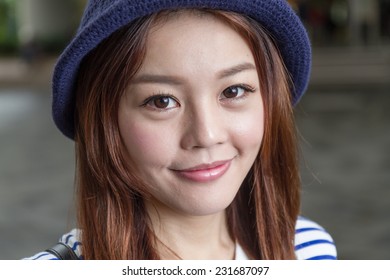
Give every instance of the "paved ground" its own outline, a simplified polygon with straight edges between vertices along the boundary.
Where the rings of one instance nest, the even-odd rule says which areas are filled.
[[[341,259],[390,259],[390,181],[390,155],[388,151],[390,143],[390,82],[386,77],[390,76],[390,57],[387,52],[370,51],[368,55],[373,59],[359,63],[362,52],[351,52],[343,63],[344,54],[328,52],[315,55],[312,86],[296,110],[297,121],[302,140],[303,214],[319,222],[331,232],[336,242]],[[0,255],[0,259],[18,259],[32,254],[53,244],[62,233],[74,225],[73,200],[72,188],[74,163],[73,142],[65,138],[55,128],[50,117],[49,73],[51,69],[52,59],[43,66],[38,66],[39,71],[29,71],[13,61],[0,61]],[[338,64],[351,66],[339,69]],[[20,72],[27,78],[20,80]],[[371,76],[370,80],[364,73]]]

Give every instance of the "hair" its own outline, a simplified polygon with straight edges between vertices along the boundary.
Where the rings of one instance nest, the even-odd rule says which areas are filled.
[[[149,217],[145,210],[144,199],[151,195],[146,191],[145,184],[125,157],[124,146],[120,135],[118,123],[118,108],[121,97],[132,78],[137,72],[142,64],[146,51],[147,35],[150,29],[173,12],[164,11],[134,21],[114,33],[86,56],[80,67],[75,88],[75,102],[76,181],[78,225],[81,230],[82,253],[84,259],[160,259],[155,244],[156,237],[149,226]],[[300,181],[298,167],[295,127],[290,89],[290,80],[276,45],[271,37],[259,23],[245,16],[232,12],[203,9],[199,13],[208,13],[225,22],[238,32],[251,48],[256,64],[264,107],[264,135],[260,150],[255,161],[232,203],[226,210],[229,232],[233,240],[237,240],[251,259],[295,259],[294,245],[295,225],[299,213],[300,201]]]

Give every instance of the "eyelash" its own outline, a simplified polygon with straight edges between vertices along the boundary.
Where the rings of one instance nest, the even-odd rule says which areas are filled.
[[[225,100],[229,102],[232,102],[237,101],[243,99],[247,97],[249,93],[252,93],[256,91],[256,88],[253,87],[246,84],[237,84],[228,87],[221,92],[222,96],[227,89],[239,88],[245,91],[242,95],[243,96],[229,98],[229,97],[220,98],[220,100]],[[180,105],[179,101],[172,95],[171,94],[161,93],[155,93],[157,94],[153,94],[147,98],[145,100],[141,105],[141,107],[146,107],[151,102],[159,98],[169,98],[173,100],[175,102]],[[173,108],[159,108],[151,106],[149,106],[152,110],[161,111],[166,111]]]
[[[229,87],[228,87],[222,91],[221,95],[223,95],[223,93],[229,89],[235,88],[239,88],[245,91],[244,92],[242,95],[243,96],[228,98],[229,97],[223,98],[221,99],[226,100],[234,102],[232,101],[237,101],[241,99],[245,98],[249,95],[248,94],[252,93],[256,91],[256,88],[253,87],[246,84],[235,84],[237,85],[233,85]]]
[[[170,109],[163,108],[159,108],[151,106],[148,106],[148,104],[154,100],[158,99],[159,98],[169,98],[173,100],[177,103],[180,104],[176,98],[173,95],[164,93],[155,93],[145,99],[145,100],[141,105],[141,107],[147,107],[147,105],[150,109],[158,111],[166,111]]]

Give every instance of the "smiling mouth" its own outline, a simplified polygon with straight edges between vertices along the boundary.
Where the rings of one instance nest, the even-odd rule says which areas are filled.
[[[227,172],[230,167],[232,160],[227,160],[223,161],[219,161],[209,164],[204,164],[181,170],[172,170],[181,177],[191,181],[198,182],[208,182],[216,180],[223,176]]]

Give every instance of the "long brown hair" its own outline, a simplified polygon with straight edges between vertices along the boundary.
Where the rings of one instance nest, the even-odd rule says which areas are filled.
[[[85,58],[79,70],[75,96],[76,108],[75,119],[76,137],[75,135],[77,165],[76,182],[78,202],[78,225],[81,230],[82,251],[84,259],[158,259],[159,255],[155,247],[155,237],[148,225],[149,223],[143,200],[149,195],[144,184],[124,157],[124,148],[118,128],[118,108],[121,97],[126,87],[141,65],[144,58],[148,31],[161,19],[172,13],[164,11],[135,21],[116,32],[103,42]],[[257,259],[295,259],[294,244],[295,225],[299,211],[300,199],[300,184],[297,160],[295,130],[291,101],[289,79],[277,48],[272,39],[257,22],[246,17],[232,12],[208,10],[202,10],[201,13],[209,13],[224,21],[237,31],[249,45],[255,58],[264,106],[265,120],[264,136],[260,151],[252,167],[233,202],[227,209],[228,227],[232,238],[240,243],[250,258]]]

